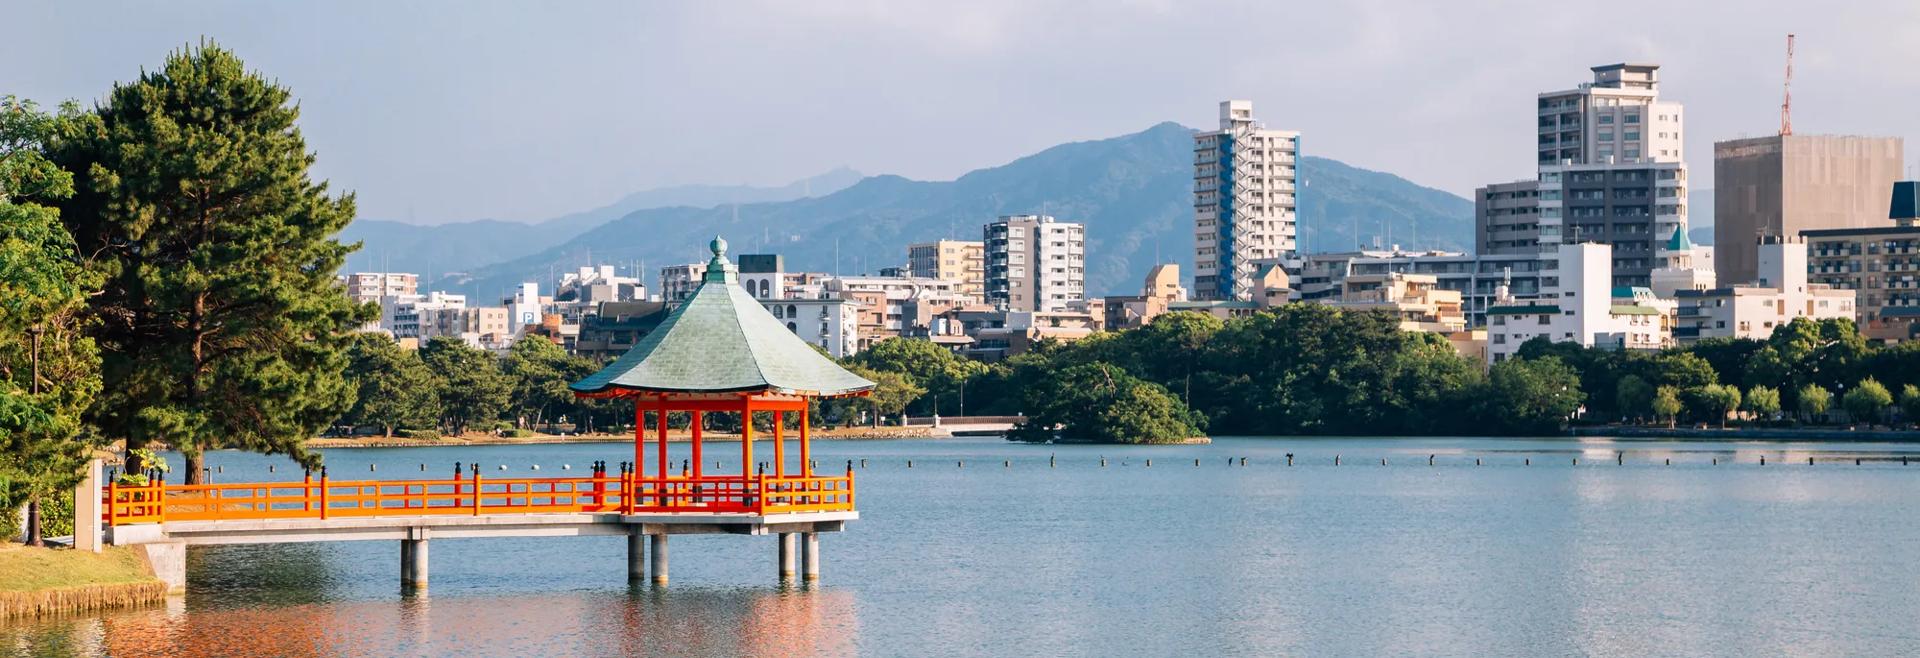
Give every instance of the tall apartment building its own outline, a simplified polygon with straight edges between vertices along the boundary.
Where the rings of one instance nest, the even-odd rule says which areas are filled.
[[[1539,93],[1537,100],[1538,164],[1543,166],[1557,164],[1594,164],[1645,159],[1666,162],[1684,162],[1681,130],[1683,123],[1681,104],[1658,99],[1658,65],[1621,63],[1592,67],[1593,81],[1568,90]]]
[[[1715,259],[1720,283],[1741,283],[1757,278],[1758,246],[1763,238],[1793,238],[1808,230],[1877,227],[1883,225],[1888,191],[1900,173],[1904,147],[1901,138],[1818,135],[1773,136],[1717,142],[1715,146]]]
[[[1668,238],[1677,231],[1686,231],[1687,172],[1684,163],[1635,161],[1631,163],[1542,166],[1539,173],[1540,249],[1551,249],[1563,244],[1594,242],[1611,245],[1613,286],[1651,286],[1651,272],[1667,263]]]
[[[1194,186],[1195,273],[1193,291],[1194,299],[1250,301],[1261,265],[1293,256],[1297,248],[1296,185],[1299,132],[1267,129],[1253,118],[1251,101],[1231,100],[1219,104],[1219,129],[1195,135]]]
[[[1060,222],[1047,215],[1013,215],[1000,217],[983,228],[986,270],[985,297],[988,303],[1012,311],[1039,312],[1064,310],[1069,303],[1083,300],[1085,293],[1085,249],[1084,226],[1078,223]]]
[[[342,276],[349,298],[358,303],[378,302],[383,298],[389,298],[418,295],[419,279],[418,274],[387,272],[361,272]]]
[[[667,302],[678,302],[686,300],[700,284],[703,279],[706,263],[689,263],[662,267],[660,274],[660,300]]]
[[[932,242],[910,244],[908,248],[908,276],[914,277],[947,279],[959,282],[961,293],[984,301],[986,276],[985,261],[985,244],[979,241],[939,240]]]

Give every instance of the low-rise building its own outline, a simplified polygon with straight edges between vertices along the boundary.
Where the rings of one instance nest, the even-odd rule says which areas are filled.
[[[704,275],[706,267],[706,263],[690,263],[663,267],[660,272],[660,301],[677,302],[686,300],[700,284]]]
[[[1151,269],[1143,283],[1141,294],[1136,296],[1110,296],[1103,299],[1106,330],[1117,330],[1141,327],[1149,323],[1156,317],[1168,311],[1169,304],[1188,301],[1188,291],[1181,283],[1179,264],[1158,264]]]
[[[855,355],[861,348],[859,328],[859,302],[842,298],[808,299],[763,299],[763,306],[791,331],[807,343],[818,346],[837,359]]]
[[[625,301],[600,303],[595,312],[581,319],[574,354],[598,360],[609,360],[625,354],[641,339],[657,327],[668,314],[669,306],[666,302],[648,301]]]
[[[1437,289],[1459,291],[1462,297],[1462,309],[1469,327],[1482,327],[1487,325],[1486,309],[1495,303],[1502,287],[1511,295],[1522,297],[1534,296],[1555,283],[1556,260],[1534,254],[1474,255],[1441,251],[1408,252],[1396,248],[1388,250],[1369,250],[1308,255],[1302,259],[1295,297],[1302,301],[1325,301],[1339,298],[1346,277],[1379,275],[1391,273],[1432,275]]]
[[[1420,274],[1386,273],[1348,276],[1344,279],[1342,292],[1339,298],[1324,303],[1345,310],[1386,312],[1398,318],[1402,330],[1449,334],[1467,328],[1460,292],[1436,288],[1437,276]]]
[[[1808,282],[1808,243],[1795,239],[1767,238],[1757,248],[1758,281],[1704,290],[1683,290],[1676,293],[1679,304],[1675,333],[1678,339],[1685,342],[1714,337],[1765,339],[1778,327],[1800,317],[1816,320],[1831,318],[1855,318],[1856,291]]]
[[[1512,358],[1526,341],[1542,337],[1554,342],[1573,342],[1584,346],[1611,349],[1657,350],[1673,344],[1671,316],[1673,305],[1656,297],[1645,287],[1614,287],[1612,245],[1592,243],[1560,244],[1556,255],[1555,282],[1552,289],[1536,297],[1517,299],[1506,293],[1486,311],[1490,322],[1487,328],[1489,364]]]

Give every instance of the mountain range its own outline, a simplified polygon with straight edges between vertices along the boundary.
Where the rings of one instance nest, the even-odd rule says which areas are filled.
[[[770,198],[753,202],[740,190],[703,196],[642,193],[603,208],[535,224],[487,221],[420,227],[383,222],[372,230],[348,231],[347,238],[366,241],[365,254],[393,254],[386,266],[396,270],[450,272],[434,281],[433,288],[468,293],[483,302],[522,281],[551,281],[550,273],[594,262],[640,265],[649,273],[667,264],[705,261],[706,241],[719,234],[733,244],[733,253],[782,253],[788,270],[865,273],[903,263],[907,243],[944,238],[979,239],[982,224],[998,215],[1038,213],[1086,224],[1088,294],[1134,294],[1151,264],[1174,261],[1192,275],[1192,130],[1170,121],[1123,137],[1062,144],[999,166],[972,171],[952,181],[919,181],[891,175],[870,176],[836,189],[852,173],[843,170],[823,175],[790,199],[794,186],[764,189]],[[1303,251],[1350,250],[1363,243],[1457,250],[1471,250],[1472,201],[1386,173],[1357,168],[1328,158],[1305,156],[1300,160],[1299,225]],[[470,250],[464,259],[445,253],[439,241]],[[675,199],[678,204],[643,207],[660,199]],[[487,235],[446,236],[442,231]]]

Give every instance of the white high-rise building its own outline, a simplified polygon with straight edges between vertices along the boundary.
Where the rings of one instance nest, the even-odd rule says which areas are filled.
[[[1195,268],[1193,297],[1200,300],[1251,300],[1260,266],[1293,256],[1297,248],[1296,189],[1299,132],[1267,129],[1253,118],[1251,101],[1231,100],[1220,103],[1219,130],[1195,135]]]
[[[1561,164],[1602,164],[1637,161],[1684,162],[1681,131],[1683,123],[1681,103],[1658,99],[1658,64],[1621,63],[1592,67],[1593,81],[1568,90],[1539,93],[1538,98],[1538,163],[1542,166]]]

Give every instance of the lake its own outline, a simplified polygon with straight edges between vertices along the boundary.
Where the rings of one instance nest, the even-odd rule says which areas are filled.
[[[189,555],[190,594],[163,608],[0,623],[0,653],[141,655],[925,655],[1879,655],[1920,652],[1920,522],[1920,444],[1436,438],[1223,438],[1210,445],[1151,447],[1024,445],[981,439],[819,442],[814,450],[824,472],[858,459],[860,521],[822,537],[824,582],[813,589],[778,586],[773,537],[683,536],[673,539],[672,585],[627,585],[624,540],[614,537],[434,541],[430,593],[404,596],[399,592],[397,541],[195,548]],[[483,463],[486,474],[559,475],[560,465],[631,459],[631,444],[327,450],[333,478],[417,477],[422,463],[437,477],[458,461]],[[284,459],[226,452],[212,454],[216,482],[299,477]],[[716,442],[706,452],[734,470],[738,451]]]

